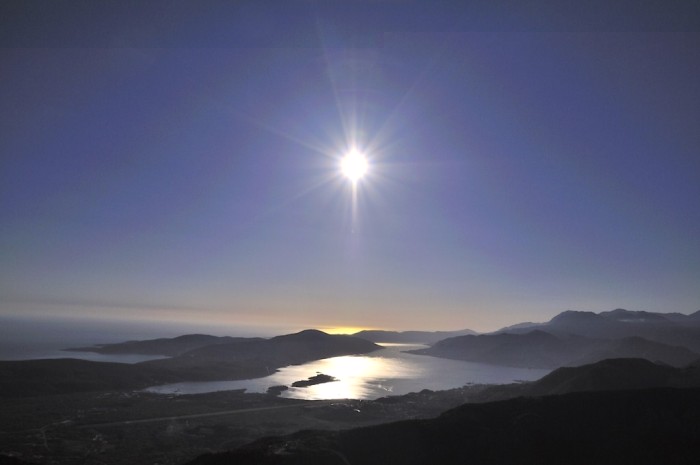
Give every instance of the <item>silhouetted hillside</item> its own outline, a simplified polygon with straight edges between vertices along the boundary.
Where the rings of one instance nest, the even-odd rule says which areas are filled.
[[[576,366],[594,362],[608,358],[644,358],[654,362],[660,362],[678,367],[687,365],[700,356],[684,347],[673,346],[651,341],[638,337],[630,337],[618,340],[594,339],[575,335],[557,336],[541,330],[535,330],[524,333],[505,333],[456,337],[443,340],[428,348],[410,351],[415,354],[509,366],[553,368],[564,366]],[[589,315],[579,316],[584,319],[589,319]]]
[[[360,354],[377,350],[381,347],[363,339],[341,335],[329,335],[320,331],[308,330],[299,333],[267,339],[257,338],[231,338],[231,342],[223,343],[217,338],[215,344],[197,348],[170,358],[131,364],[93,362],[71,359],[33,360],[0,362],[0,396],[19,396],[114,389],[132,389],[173,382],[188,381],[245,379],[266,376],[281,367],[334,356]]]
[[[361,338],[349,335],[332,335],[316,330],[306,330],[298,333],[274,337],[268,340],[269,345],[273,350],[282,351],[303,358],[310,356],[317,358],[323,358],[341,355],[366,353],[381,349],[381,347],[371,342]]]
[[[162,338],[150,340],[134,341],[129,341],[121,343],[109,344],[104,344],[86,347],[63,349],[69,351],[77,351],[92,352],[104,354],[134,354],[153,355],[176,356],[188,351],[204,346],[234,342],[236,340],[249,338],[236,338],[227,336],[221,337],[198,334],[191,334],[170,338]]]
[[[607,341],[603,344],[599,344],[591,348],[591,350],[579,359],[571,361],[568,365],[580,365],[594,362],[606,359],[621,358],[641,358],[654,362],[658,362],[678,367],[685,366],[697,359],[698,354],[684,347],[678,346],[673,346],[657,342],[647,340],[640,337],[628,337],[622,339]]]
[[[682,368],[677,368],[656,364],[644,359],[608,359],[592,364],[576,367],[566,367],[560,368],[529,385],[526,391],[527,395],[547,395],[586,391],[604,391],[655,388],[666,387],[700,387],[700,369],[688,367]]]
[[[582,366],[560,368],[534,382],[486,386],[469,397],[469,402],[484,402],[509,399],[522,396],[535,396],[552,395],[588,391],[606,391],[657,388],[700,388],[700,366],[691,364],[680,368],[657,364],[643,359],[609,359]]]
[[[501,333],[521,332],[529,329],[530,330],[541,325],[541,323],[527,322],[523,322],[508,326],[500,329],[492,333],[494,334]]]
[[[265,376],[281,367],[335,356],[361,354],[381,349],[381,347],[366,340],[345,335],[330,335],[317,330],[306,330],[298,333],[266,339],[254,338],[238,340],[234,342],[201,347],[172,358],[148,361],[140,364],[147,366],[170,370],[189,380],[210,380],[241,379]]]
[[[464,335],[473,335],[477,332],[467,329],[456,331],[439,331],[435,332],[417,331],[407,331],[401,332],[393,331],[371,330],[366,330],[353,334],[353,336],[362,338],[373,342],[400,343],[431,344],[447,338]]]
[[[337,432],[307,431],[284,437],[263,439],[235,451],[202,456],[190,463],[194,465],[244,464],[369,465],[401,464],[406,465],[439,464],[554,464],[585,465],[594,463],[640,465],[665,463],[678,465],[700,463],[700,389],[657,389],[647,390],[578,393],[537,398],[520,398],[497,402],[465,405],[448,411],[435,419],[405,421]]]
[[[573,358],[580,356],[582,352],[577,351],[577,346],[575,342],[566,341],[542,331],[533,331],[525,334],[505,334],[471,335],[455,337],[440,341],[428,348],[410,351],[410,353],[486,363],[513,366],[557,368]]]
[[[121,389],[136,389],[169,382],[175,382],[181,380],[176,374],[155,368],[119,363],[96,362],[76,359],[42,359],[44,360],[0,361],[0,397],[18,397],[75,392]]]
[[[631,311],[623,309],[615,309],[615,310],[604,312],[600,312],[600,316],[613,320],[616,320],[621,322],[644,323],[662,323],[672,321],[665,315],[658,313],[643,311]]]
[[[700,324],[700,310],[699,310],[691,314],[686,315],[686,314],[677,313],[661,314],[669,320],[672,321],[691,324],[696,325]]]
[[[510,326],[491,334],[507,333],[520,334],[539,329],[561,337],[575,335],[598,339],[618,339],[637,336],[649,340],[675,346],[682,346],[700,354],[700,311],[687,315],[676,313],[667,314],[619,309],[611,311],[598,313],[566,310],[545,323],[530,323]]]
[[[575,334],[595,338],[609,338],[618,336],[626,331],[626,326],[624,322],[620,321],[619,314],[617,318],[610,318],[590,312],[574,311],[565,311],[552,318],[546,325],[546,330],[555,331],[562,333]]]

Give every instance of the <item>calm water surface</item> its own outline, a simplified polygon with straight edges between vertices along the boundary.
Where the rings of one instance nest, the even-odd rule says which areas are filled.
[[[290,389],[281,394],[285,397],[313,400],[351,398],[358,399],[373,399],[389,395],[400,395],[425,389],[442,390],[460,387],[470,383],[479,384],[503,384],[521,380],[525,381],[536,380],[547,374],[550,370],[505,367],[478,363],[458,361],[404,353],[403,351],[425,347],[420,345],[394,344],[382,344],[385,348],[367,355],[335,357],[283,368],[267,377],[249,380],[176,383],[148,388],[149,392],[167,394],[193,394],[227,390],[244,389],[248,392],[265,392],[270,386],[287,385]],[[301,388],[292,388],[291,383],[311,377],[319,372],[336,377],[338,381]]]

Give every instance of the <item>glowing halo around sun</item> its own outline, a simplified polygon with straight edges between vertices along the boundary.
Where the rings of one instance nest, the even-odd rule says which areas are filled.
[[[367,159],[364,154],[355,149],[353,149],[344,156],[341,161],[341,173],[354,184],[367,174],[369,166]]]

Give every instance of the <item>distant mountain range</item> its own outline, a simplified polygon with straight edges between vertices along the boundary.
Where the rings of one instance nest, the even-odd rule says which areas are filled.
[[[524,323],[504,328],[494,333],[452,337],[434,343],[431,347],[410,352],[416,354],[509,366],[549,368],[581,365],[609,358],[641,358],[674,366],[683,366],[700,357],[700,311],[690,315],[638,312],[619,309],[601,313],[569,311],[563,312],[545,323]]]
[[[641,311],[631,311],[623,309],[617,309],[612,311],[598,313],[582,311],[564,311],[545,323],[524,323],[503,328],[491,334],[506,333],[524,333],[537,329],[561,336],[576,335],[588,337],[609,339],[636,336],[671,345],[682,345],[696,352],[700,352],[700,311],[687,315],[676,313],[667,314]]]
[[[222,380],[246,379],[266,376],[281,367],[334,356],[362,354],[381,349],[378,345],[360,338],[346,335],[331,335],[315,330],[308,330],[297,333],[270,338],[220,338],[212,336],[192,335],[169,339],[159,339],[147,341],[135,341],[96,347],[96,351],[106,350],[111,353],[177,354],[170,358],[148,361],[135,364],[106,363],[72,359],[26,360],[22,361],[0,361],[0,396],[25,396],[113,389],[137,389],[160,384],[185,381]],[[202,346],[205,341],[212,344]],[[184,347],[195,347],[188,351]]]
[[[681,346],[673,346],[647,340],[640,337],[628,337],[614,340],[594,339],[581,336],[560,337],[541,330],[535,330],[522,334],[507,333],[456,337],[443,340],[428,348],[408,351],[414,354],[516,367],[547,368],[582,365],[609,358],[641,358],[674,366],[684,366],[699,358],[700,354]]]
[[[465,335],[479,334],[469,329],[455,331],[439,331],[435,332],[419,331],[406,331],[402,332],[377,330],[365,330],[353,334],[353,336],[362,338],[377,343],[398,343],[431,344],[447,338]]]
[[[103,354],[133,354],[152,355],[177,356],[194,349],[211,345],[231,343],[258,338],[238,338],[226,336],[222,337],[199,334],[191,334],[170,338],[162,338],[150,340],[132,341],[110,344],[102,344],[94,346],[64,349],[68,351],[91,352]]]

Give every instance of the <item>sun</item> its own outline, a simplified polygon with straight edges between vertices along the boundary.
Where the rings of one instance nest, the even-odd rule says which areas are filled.
[[[368,163],[366,157],[362,153],[355,149],[353,149],[342,158],[341,163],[341,171],[344,176],[354,183],[355,183],[367,173],[368,167]]]

